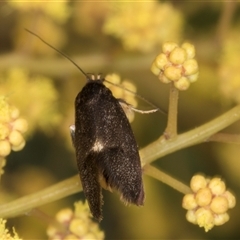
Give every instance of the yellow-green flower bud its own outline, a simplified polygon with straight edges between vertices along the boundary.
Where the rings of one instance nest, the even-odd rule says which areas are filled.
[[[208,186],[211,190],[214,195],[219,195],[223,194],[226,190],[226,187],[224,182],[219,178],[215,178],[211,179],[208,185]]]
[[[19,131],[15,130],[13,130],[9,135],[9,142],[14,146],[19,146],[24,140],[23,136],[22,135]]]
[[[166,84],[171,82],[172,81],[168,79],[164,74],[160,73],[159,78],[160,81],[164,83],[166,83]]]
[[[235,197],[231,192],[227,191],[222,195],[225,196],[228,201],[228,205],[230,209],[231,208],[235,207],[236,203],[236,198]]]
[[[179,80],[174,82],[174,86],[179,90],[187,90],[189,88],[190,84],[190,83],[186,77],[181,77]]]
[[[226,198],[221,196],[216,196],[218,197],[214,197],[210,205],[210,208],[214,213],[219,214],[225,213],[228,209],[228,202]]]
[[[168,53],[172,51],[177,47],[179,46],[174,42],[165,42],[162,47],[163,54],[164,53]]]
[[[187,221],[188,221],[194,224],[197,224],[197,219],[196,218],[195,211],[193,210],[188,210],[186,214],[186,217]]]
[[[196,82],[199,76],[199,72],[196,73],[188,76],[187,77],[188,81],[191,83],[195,82],[195,80]]]
[[[194,59],[188,59],[190,60],[186,60],[183,64],[183,67],[185,71],[185,73],[184,73],[186,76],[194,74],[198,72],[198,64],[196,60]]]
[[[164,71],[165,76],[169,79],[173,81],[176,81],[180,79],[181,77],[182,70],[181,69],[174,66],[171,66],[167,67]]]
[[[15,151],[19,151],[23,149],[26,143],[24,139],[23,140],[20,144],[15,146],[13,144],[11,147],[12,150]]]
[[[28,128],[28,123],[25,119],[21,118],[16,119],[13,123],[13,129],[16,130],[17,130],[22,133],[26,132]]]
[[[61,210],[56,214],[56,220],[61,223],[69,222],[73,217],[73,212],[70,208],[66,208]]]
[[[207,182],[204,176],[200,175],[196,175],[194,176],[193,176],[190,182],[190,186],[193,191],[193,192],[197,192],[199,189],[204,188],[207,186]]]
[[[203,188],[199,189],[197,193],[196,194],[196,198],[195,196],[196,201],[199,206],[205,206],[209,205],[212,199],[212,194],[210,189],[206,187],[207,188]]]
[[[187,59],[187,55],[186,51],[183,48],[177,47],[170,53],[169,58],[170,62],[172,62],[174,64],[181,64]]]
[[[1,157],[5,157],[10,154],[11,150],[11,146],[9,142],[10,141],[5,140],[1,140],[3,141],[0,141],[0,155]]]
[[[151,69],[150,69],[153,74],[157,76],[160,74],[161,70],[156,66],[155,61],[154,61],[151,66]]]
[[[77,236],[81,237],[85,235],[88,231],[88,222],[87,222],[82,219],[76,218],[77,219],[73,219],[70,224],[69,229],[71,232]]]
[[[181,47],[184,49],[185,49],[185,50],[187,54],[187,58],[190,59],[195,57],[195,49],[194,45],[193,45],[189,43],[185,42],[186,43],[183,43]]]
[[[218,226],[222,225],[228,221],[229,219],[229,215],[228,213],[225,213],[221,214],[216,214],[214,217],[214,225]]]
[[[196,208],[198,206],[196,201],[195,198],[194,194],[186,194],[183,199],[182,203],[182,207],[185,209],[190,210]]]
[[[167,55],[162,53],[160,54],[156,57],[156,58],[154,62],[157,68],[161,69],[159,70],[164,70],[165,67],[168,63],[169,65],[169,62],[166,56]]]
[[[196,216],[196,220],[198,224],[200,227],[204,227],[205,231],[207,232],[211,229],[213,228],[214,224],[214,217],[211,211],[207,209],[203,208],[199,208],[196,212],[195,214]]]

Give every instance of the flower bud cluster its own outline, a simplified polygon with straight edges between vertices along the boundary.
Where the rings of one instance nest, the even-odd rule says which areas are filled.
[[[216,177],[209,179],[201,175],[196,175],[191,179],[190,186],[193,192],[185,195],[182,204],[183,208],[188,210],[186,216],[187,220],[193,224],[197,224],[201,227],[205,227],[204,228],[206,232],[213,228],[214,226],[218,226],[223,224],[229,220],[229,214],[227,213],[228,209],[235,207],[236,201],[235,196],[227,190],[224,182],[220,178]]]
[[[0,170],[6,164],[5,163],[5,157],[9,155],[11,151],[11,150],[16,151],[20,151],[25,145],[25,141],[22,135],[23,133],[27,131],[28,125],[26,120],[22,118],[19,117],[19,111],[16,107],[10,106],[7,102],[5,97],[0,97]],[[2,169],[0,172],[1,173],[2,173]]]
[[[131,83],[128,79],[125,79],[122,81],[119,75],[114,73],[110,74],[109,74],[104,78],[110,82],[114,84],[107,83],[109,82],[104,81],[104,83],[112,92],[115,98],[119,99],[123,99],[128,104],[129,104],[135,108],[137,107],[138,103],[135,95],[134,94],[137,90],[135,85]],[[121,104],[122,107],[129,121],[129,122],[133,122],[134,118],[134,112],[130,110],[131,109],[125,105],[127,104]]]
[[[173,82],[175,87],[180,90],[184,90],[188,89],[191,83],[196,81],[198,77],[199,72],[198,65],[197,61],[194,59],[195,55],[195,48],[192,44],[188,43],[183,43],[180,48],[176,43],[172,42],[167,42],[163,44],[162,49],[163,52],[158,55],[155,59],[151,67],[151,71],[152,71],[154,75],[158,76],[159,80],[164,83],[168,83]]]
[[[77,202],[75,205],[75,209],[74,213],[70,208],[63,209],[56,214],[56,220],[59,224],[59,226],[55,224],[56,225],[50,225],[47,230],[47,234],[50,240],[52,239],[65,240],[100,239],[98,240],[104,239],[104,232],[101,231],[97,223],[93,222],[90,216],[90,212],[87,203]]]

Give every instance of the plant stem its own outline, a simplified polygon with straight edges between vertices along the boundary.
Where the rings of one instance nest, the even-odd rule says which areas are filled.
[[[150,176],[156,179],[157,179],[171,187],[184,194],[190,193],[192,192],[190,188],[186,185],[172,177],[160,170],[150,165],[146,165],[144,168],[144,172],[145,174]]]
[[[167,139],[172,139],[176,137],[177,135],[177,120],[178,104],[178,100],[179,92],[177,88],[176,89],[173,83],[171,83],[170,86],[169,105],[168,115],[168,119],[167,126],[164,132],[164,137]]]
[[[16,216],[24,214],[28,214],[33,208],[36,208],[47,203],[52,202],[80,191],[82,187],[81,186],[79,175],[70,178],[45,189],[29,195],[20,198],[9,203],[3,204],[1,205],[0,210],[0,218],[7,218]]]
[[[142,166],[150,163],[166,155],[181,149],[207,141],[209,137],[230,125],[240,119],[240,105],[236,106],[227,112],[203,125],[187,132],[179,135],[172,140],[166,140],[160,137],[159,139],[140,150],[140,154],[142,161]]]

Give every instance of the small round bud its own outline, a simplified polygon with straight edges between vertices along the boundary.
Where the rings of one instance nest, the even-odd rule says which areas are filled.
[[[194,59],[188,59],[190,60],[186,60],[183,64],[183,68],[185,69],[185,74],[186,76],[194,74],[198,72],[198,64],[196,60]]]
[[[199,72],[196,73],[188,76],[187,77],[188,81],[191,83],[195,82],[195,80],[196,82],[199,76]]]
[[[207,186],[207,182],[204,176],[200,175],[196,175],[194,176],[193,176],[190,182],[190,186],[193,191],[193,192],[197,192],[199,189],[204,188]]]
[[[73,217],[73,212],[70,208],[66,208],[61,210],[56,214],[56,220],[61,223],[70,222],[70,221]]]
[[[225,196],[228,202],[228,207],[231,208],[235,207],[236,203],[236,198],[235,197],[231,192],[227,191],[222,195]]]
[[[163,70],[166,65],[168,64],[168,60],[165,54],[161,53],[162,54],[159,54],[156,58],[154,62],[156,66],[157,67],[162,70]]]
[[[11,147],[12,150],[15,151],[19,151],[23,149],[26,143],[24,139],[23,140],[20,144],[15,146],[13,144]]]
[[[210,189],[206,187],[206,188],[199,189],[199,190],[196,194],[195,198],[198,205],[201,206],[205,206],[209,205],[212,199],[212,194]]]
[[[186,77],[181,77],[179,80],[174,82],[174,86],[179,90],[187,90],[189,88],[190,84],[190,83]]]
[[[83,219],[75,218],[77,219],[73,219],[70,224],[69,229],[72,233],[80,237],[85,235],[88,231],[88,224],[87,222],[82,220]]]
[[[172,66],[167,67],[164,71],[164,75],[169,79],[173,81],[176,81],[180,79],[181,77],[182,70],[179,68]]]
[[[171,80],[170,80],[162,73],[160,73],[159,78],[160,81],[164,83],[166,83],[166,84],[171,82]]]
[[[186,194],[183,199],[182,203],[182,207],[185,209],[190,210],[196,208],[198,206],[195,199],[194,194]]]
[[[214,225],[218,226],[222,225],[228,221],[229,220],[229,216],[228,213],[225,213],[221,214],[216,214],[214,217]]]
[[[187,59],[187,55],[185,50],[183,48],[177,47],[170,53],[169,58],[169,60],[174,64],[181,64]]]
[[[154,75],[158,76],[160,74],[161,70],[156,66],[155,61],[154,61],[151,66],[151,71]]]
[[[195,213],[197,222],[200,227],[204,227],[205,231],[207,232],[211,229],[213,228],[214,224],[214,217],[211,211],[207,209],[203,208],[199,208]]]
[[[55,226],[50,226],[52,225],[48,226],[47,231],[47,235],[51,238],[49,239],[53,239],[54,236],[54,239],[58,240],[57,239],[59,238],[56,238],[56,236],[58,233],[58,231]]]
[[[195,211],[193,210],[188,210],[186,214],[186,217],[187,221],[188,221],[194,224],[197,224],[197,219],[196,218]]]
[[[19,131],[15,130],[13,130],[9,135],[9,142],[14,146],[19,146],[24,140],[23,136],[22,135]]]
[[[187,43],[183,43],[181,47],[184,49],[185,49],[187,56],[188,59],[194,58],[195,56],[195,49],[194,45],[191,44],[186,42]]]
[[[208,185],[208,186],[211,190],[214,195],[220,195],[224,193],[226,189],[225,183],[219,178],[218,178],[214,177],[216,178],[211,179]]]
[[[210,205],[210,208],[214,213],[219,214],[225,213],[228,209],[228,202],[226,198],[221,196],[216,196],[218,197],[214,197]]]
[[[164,53],[168,53],[172,51],[174,51],[172,50],[178,46],[176,43],[172,42],[165,42],[162,47],[163,54]]]
[[[1,157],[5,157],[10,154],[11,150],[11,147],[9,141],[5,140],[1,140],[3,141],[0,141],[0,155]]]
[[[26,132],[28,128],[28,123],[25,119],[21,118],[16,119],[13,123],[13,129],[16,130],[17,130],[22,133]]]

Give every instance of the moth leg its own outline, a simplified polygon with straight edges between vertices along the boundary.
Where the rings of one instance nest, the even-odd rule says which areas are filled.
[[[131,110],[132,111],[137,112],[143,114],[148,114],[153,113],[161,110],[158,108],[153,109],[149,110],[141,110],[133,107],[133,106],[122,99],[118,99],[119,102],[124,111],[127,112]]]
[[[70,132],[70,134],[72,141],[73,146],[75,147],[75,125],[71,125],[69,128]]]

